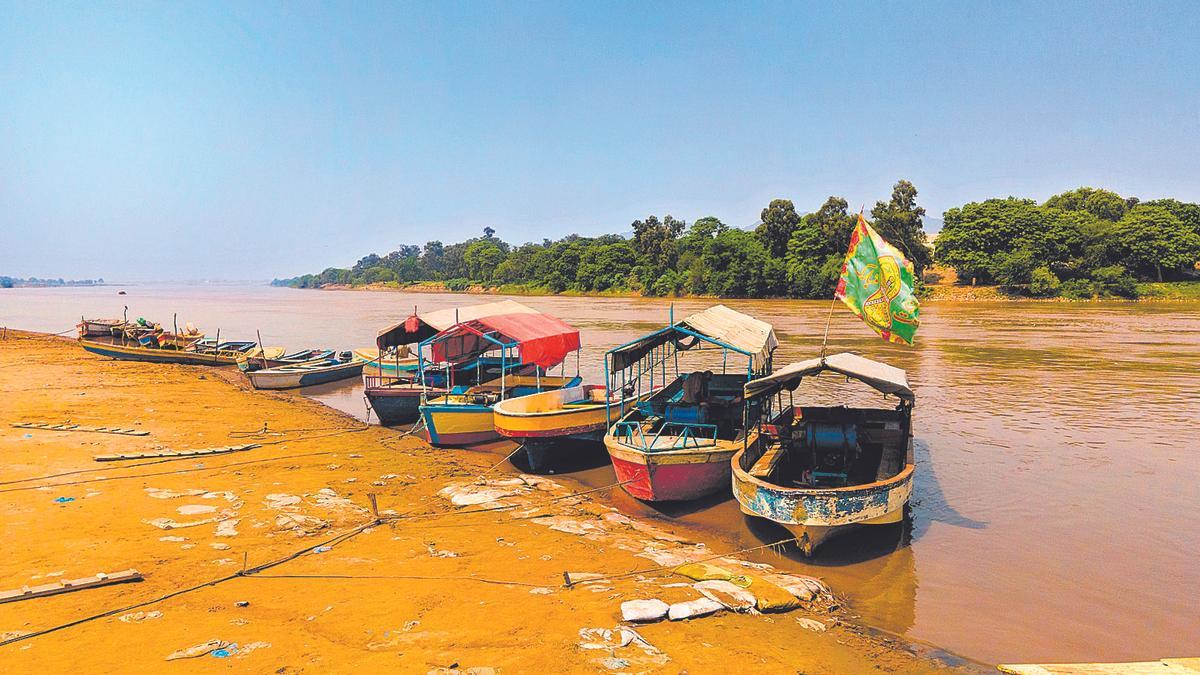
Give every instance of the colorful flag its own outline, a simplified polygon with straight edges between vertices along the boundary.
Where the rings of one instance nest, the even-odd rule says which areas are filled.
[[[886,340],[911,344],[919,324],[919,304],[915,296],[913,266],[900,251],[886,241],[868,225],[860,212],[858,222],[852,234],[835,295],[882,337]]]

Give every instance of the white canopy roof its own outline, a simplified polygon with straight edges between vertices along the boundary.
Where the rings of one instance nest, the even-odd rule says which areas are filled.
[[[425,313],[418,313],[379,331],[377,335],[377,345],[382,349],[400,345],[416,343],[433,336],[437,333],[458,323],[495,315],[506,314],[539,313],[537,311],[513,300],[500,301],[455,308],[448,308]]]
[[[771,375],[745,383],[746,398],[755,398],[771,395],[783,389],[794,390],[804,377],[816,375],[826,370],[836,372],[863,382],[885,394],[892,394],[910,402],[914,400],[914,395],[908,385],[905,372],[901,369],[850,353],[841,353],[819,358],[811,359],[787,365]]]
[[[702,311],[691,314],[681,321],[609,351],[612,370],[619,371],[631,366],[657,346],[673,341],[680,350],[691,347],[680,342],[681,333],[676,328],[684,328],[709,340],[750,356],[756,369],[765,367],[778,343],[771,325],[722,305],[716,305]]]

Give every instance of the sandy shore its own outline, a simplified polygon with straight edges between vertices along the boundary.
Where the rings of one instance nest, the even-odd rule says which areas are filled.
[[[4,669],[11,672],[206,670],[221,667],[257,672],[436,671],[440,668],[468,672],[705,672],[752,669],[762,672],[922,672],[963,665],[934,650],[878,634],[850,622],[835,595],[815,598],[790,612],[754,615],[727,611],[703,618],[636,626],[645,642],[619,646],[621,634],[584,633],[580,629],[613,629],[621,624],[621,602],[655,597],[671,603],[702,597],[673,566],[718,555],[685,529],[670,532],[623,516],[603,502],[604,491],[574,497],[570,487],[542,477],[521,477],[499,452],[440,451],[394,430],[369,427],[299,395],[249,391],[236,371],[118,362],[87,355],[72,342],[10,330],[0,345],[0,451],[5,459],[0,491],[4,553],[0,558],[0,592],[135,567],[145,581],[0,604],[0,640],[10,640],[106,612],[110,615],[0,646]],[[203,448],[259,442],[257,449],[213,457],[97,463],[94,455]],[[85,425],[130,427],[151,432],[147,437],[10,428],[15,421],[66,421]],[[224,651],[167,662],[172,653],[211,641],[233,644]],[[625,576],[564,588],[563,571]],[[729,558],[709,561],[744,574],[771,575],[774,571]],[[377,495],[379,516],[371,511],[368,493]]]

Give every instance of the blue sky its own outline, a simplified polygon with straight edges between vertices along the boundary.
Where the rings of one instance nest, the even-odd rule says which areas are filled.
[[[1200,202],[1200,11],[1191,3],[948,2],[944,3],[426,3],[35,3],[0,0],[0,274],[125,279],[240,279],[285,276],[353,263],[359,255],[432,239],[454,242],[492,225],[508,241],[627,231],[630,221],[654,212],[690,220],[712,214],[738,227],[751,224],[770,199],[784,196],[809,211],[833,193],[856,205],[885,198],[897,177],[914,181],[930,214],[972,200],[1012,194],[1039,198],[1086,183],[1148,198],[1168,195]]]

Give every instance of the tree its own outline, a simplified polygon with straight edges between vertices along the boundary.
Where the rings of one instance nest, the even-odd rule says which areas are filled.
[[[1069,211],[1085,211],[1103,220],[1117,221],[1137,202],[1136,198],[1126,199],[1114,192],[1107,190],[1088,187],[1082,187],[1053,196],[1046,201],[1044,206]]]
[[[638,275],[645,286],[650,287],[659,276],[676,264],[678,252],[676,240],[686,227],[686,223],[669,215],[665,216],[661,222],[652,215],[643,220],[636,221],[631,225],[634,232],[633,247],[637,254]]]
[[[442,274],[443,270],[443,265],[444,247],[441,241],[434,240],[426,243],[423,248],[421,256],[421,266],[426,279],[433,280],[445,279]]]
[[[1157,206],[1139,205],[1130,210],[1116,225],[1113,234],[1124,259],[1133,265],[1136,271],[1146,276],[1154,275],[1160,282],[1164,280],[1164,272],[1173,273],[1186,266],[1192,267],[1200,257],[1200,237],[1167,209]]]
[[[1200,235],[1200,204],[1190,203],[1186,203],[1173,199],[1162,199],[1143,203],[1146,206],[1151,206],[1164,208],[1177,218],[1186,226],[1198,235]]]
[[[913,265],[915,278],[920,279],[925,268],[933,263],[933,259],[922,225],[925,209],[917,205],[916,198],[918,193],[913,184],[906,180],[900,180],[895,185],[889,202],[877,202],[871,213],[875,230],[890,243],[900,249]]]
[[[468,272],[467,277],[474,281],[488,282],[492,280],[494,271],[504,261],[505,255],[504,251],[491,239],[480,239],[471,243],[464,252],[463,259]]]
[[[792,201],[783,199],[774,199],[766,208],[762,210],[760,216],[761,224],[756,228],[755,233],[772,256],[781,258],[786,255],[788,242],[794,230],[800,222],[801,218],[797,213]]]
[[[583,250],[576,273],[575,280],[581,290],[603,291],[624,286],[634,265],[635,255],[633,248],[627,241],[621,241],[590,246]]]
[[[484,238],[487,239],[491,239],[494,237],[496,230],[488,225],[483,228]]]

